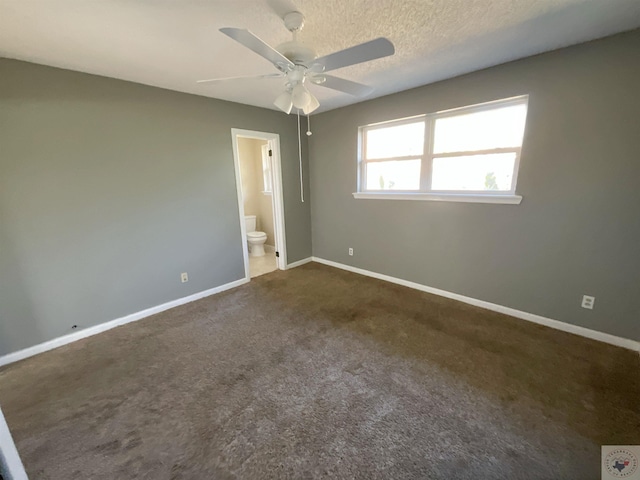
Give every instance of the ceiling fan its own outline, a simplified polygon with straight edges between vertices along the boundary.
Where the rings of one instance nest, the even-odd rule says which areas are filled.
[[[311,83],[359,97],[367,95],[373,91],[371,87],[345,79],[326,74],[326,72],[392,55],[396,52],[393,45],[388,39],[381,37],[319,58],[313,49],[297,40],[297,35],[304,27],[304,17],[299,11],[292,11],[283,16],[285,26],[293,34],[293,39],[274,48],[270,46],[248,30],[228,27],[219,29],[221,32],[271,62],[279,72],[273,74],[200,80],[196,83],[218,82],[248,78],[286,78],[285,90],[274,100],[274,105],[289,115],[293,107],[308,115],[319,107],[319,101],[307,88],[306,83]]]

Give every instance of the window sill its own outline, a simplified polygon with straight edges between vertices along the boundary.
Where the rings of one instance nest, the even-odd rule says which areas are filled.
[[[497,194],[492,195],[484,194],[462,194],[458,193],[452,194],[430,193],[377,193],[355,192],[353,195],[355,199],[411,200],[474,203],[503,204],[520,204],[522,200],[522,196],[509,194]]]

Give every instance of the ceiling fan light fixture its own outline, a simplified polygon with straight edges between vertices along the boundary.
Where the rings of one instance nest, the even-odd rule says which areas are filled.
[[[311,96],[310,92],[306,89],[302,83],[299,83],[293,87],[291,95],[292,96],[293,106],[299,109],[304,109],[308,105],[311,100]]]
[[[289,114],[293,106],[293,100],[292,95],[289,91],[285,91],[277,97],[275,101],[274,100],[274,105],[284,112],[284,113]]]
[[[309,93],[310,99],[310,100],[304,108],[303,106],[303,114],[308,115],[317,109],[320,105],[318,100],[313,94]]]

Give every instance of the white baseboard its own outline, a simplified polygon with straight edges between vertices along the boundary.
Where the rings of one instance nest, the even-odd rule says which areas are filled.
[[[640,342],[589,329],[504,306],[431,287],[394,277],[366,270],[317,257],[312,257],[312,261],[352,272],[386,281],[433,294],[445,297],[490,310],[566,332],[574,334],[624,348],[640,352]]]
[[[628,349],[640,352],[640,342],[589,329],[504,306],[431,287],[394,277],[362,269],[317,257],[309,257],[287,265],[287,269],[298,267],[312,261],[419,290],[460,301],[469,304],[563,331]],[[243,278],[236,281],[153,307],[110,321],[91,327],[30,347],[0,357],[0,367],[108,330],[161,312],[247,283],[249,279]]]
[[[4,417],[1,408],[0,410],[0,472],[4,475],[7,480],[28,480],[28,478]]]
[[[291,263],[290,262],[287,266],[287,269],[289,269],[297,267],[311,262],[312,260],[313,262],[313,257],[308,257],[301,260]]]
[[[185,297],[156,306],[113,320],[90,327],[71,334],[65,335],[37,345],[4,355],[0,359],[0,367],[76,341],[111,329],[125,324],[130,323],[167,310],[202,298],[222,292],[249,282],[248,278],[244,278]]]
[[[274,253],[276,252],[275,246],[265,244],[264,247],[265,252]]]

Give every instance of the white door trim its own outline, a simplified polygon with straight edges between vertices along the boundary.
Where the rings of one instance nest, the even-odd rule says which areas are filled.
[[[274,219],[275,243],[276,251],[280,252],[277,260],[278,269],[285,270],[287,265],[286,256],[286,235],[284,215],[284,207],[280,147],[280,139],[279,134],[232,128],[231,130],[237,193],[239,217],[243,246],[243,254],[245,269],[245,279],[250,279],[248,250],[246,240],[246,233],[244,206],[243,202],[238,149],[238,138],[248,138],[268,141],[273,151],[272,168]]]
[[[6,476],[7,479],[18,480],[28,480],[28,478],[18,452],[1,409],[0,410],[0,473]],[[7,471],[3,471],[5,467]]]

